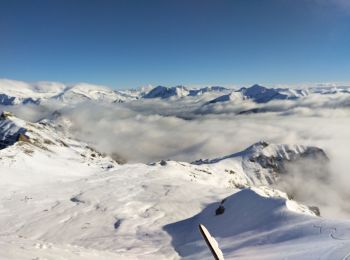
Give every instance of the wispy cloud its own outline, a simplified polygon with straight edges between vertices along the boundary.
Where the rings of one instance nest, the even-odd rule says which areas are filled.
[[[317,4],[319,4],[325,6],[333,6],[345,11],[350,11],[350,1],[346,0],[309,0]]]

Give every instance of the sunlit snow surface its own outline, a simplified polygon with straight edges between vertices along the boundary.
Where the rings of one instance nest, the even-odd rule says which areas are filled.
[[[69,136],[63,127],[49,120],[42,120],[37,123],[29,123],[11,115],[0,122],[0,138],[4,140],[21,133],[30,141],[19,141],[0,151],[0,259],[180,259],[213,259],[199,232],[198,223],[204,224],[218,242],[226,259],[346,259],[350,257],[350,221],[330,220],[319,217],[308,207],[289,199],[285,193],[266,187],[279,178],[275,168],[270,166],[272,157],[279,161],[290,160],[311,152],[321,152],[307,146],[271,144],[259,142],[242,151],[232,151],[231,155],[213,159],[193,162],[165,161],[148,164],[131,164],[119,165],[109,157],[100,153],[85,143]],[[110,103],[141,98],[133,92],[117,92],[101,87],[80,84],[68,87],[59,83],[42,83],[35,85],[3,80],[3,91],[14,104],[22,103],[29,98],[40,101],[53,99],[59,102],[73,104],[86,100]],[[202,88],[196,92],[180,87],[172,89],[159,89],[170,95],[167,104],[178,106],[183,115],[188,115],[188,109],[194,113],[216,113],[235,102],[247,102],[239,91],[228,96],[227,89],[219,89],[214,93]],[[274,89],[279,93],[276,97],[281,100],[299,98],[301,104],[308,93],[290,92]],[[146,99],[137,103],[128,104],[137,112],[150,102]],[[265,93],[266,89],[255,86],[253,94]],[[224,207],[224,213],[216,215],[219,206]],[[248,100],[247,110],[257,105]],[[162,111],[165,115],[171,114],[165,105]],[[186,102],[193,97],[198,98],[196,102]],[[218,102],[209,102],[223,96]],[[12,88],[21,84],[21,88]]]
[[[250,259],[279,259],[287,257],[291,259],[340,259],[349,253],[350,223],[323,219],[315,216],[306,208],[289,201],[279,193],[272,194],[256,189],[246,189],[238,193],[235,189],[223,187],[216,178],[198,181],[180,165],[158,166],[148,166],[139,164],[123,166],[114,171],[101,172],[67,181],[53,181],[53,177],[47,174],[48,183],[33,184],[17,189],[13,187],[1,187],[0,219],[1,227],[0,259],[7,259],[46,259],[117,259],[176,259],[182,256],[191,259],[210,259],[211,255],[198,231],[198,223],[205,224],[219,243],[226,258],[235,257]],[[228,196],[224,203],[225,211],[222,215],[214,215],[220,200]],[[2,174],[2,178],[6,178],[6,174]]]

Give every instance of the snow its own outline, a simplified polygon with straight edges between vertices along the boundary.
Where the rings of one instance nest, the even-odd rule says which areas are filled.
[[[211,104],[223,102],[229,102],[227,101],[238,103],[236,102],[241,102],[245,100],[252,100],[257,103],[266,103],[273,100],[297,99],[309,95],[309,90],[290,89],[286,88],[287,89],[279,88],[268,88],[258,85],[254,85],[246,89],[245,87],[238,90],[222,96],[216,98],[208,102],[208,104]]]
[[[161,98],[163,99],[173,97],[173,96],[178,97],[183,97],[189,95],[189,91],[185,87],[181,86],[173,87],[172,88],[161,86],[157,86],[149,91],[148,93],[143,96],[143,98]]]
[[[129,259],[157,256],[161,258],[177,258],[177,254],[171,246],[171,239],[161,227],[176,220],[192,216],[193,212],[201,210],[201,203],[212,202],[213,186],[204,184],[194,185],[189,176],[183,174],[182,169],[170,169],[165,171],[162,166],[128,165],[114,171],[90,175],[86,172],[83,178],[75,180],[57,181],[51,184],[47,183],[40,185],[31,183],[27,188],[23,187],[5,195],[2,188],[2,213],[0,222],[9,224],[1,227],[1,234],[10,234],[16,237],[21,236],[21,240],[17,238],[9,244],[2,245],[8,250],[1,250],[7,259],[13,251],[17,252],[26,249],[20,249],[18,242],[31,240],[33,246],[28,248],[28,254],[34,258],[41,255],[31,249],[38,243],[43,244],[50,243],[59,248],[73,245],[78,247],[77,251],[87,248],[100,252],[112,252],[114,257]],[[215,192],[216,199],[221,195]]]
[[[128,96],[124,93],[122,94],[116,91],[114,91],[106,87],[102,86],[93,85],[85,83],[80,83],[73,86],[67,88],[62,92],[51,98],[53,99],[57,99],[61,101],[66,103],[73,104],[85,101],[90,101],[90,100],[99,102],[114,103],[123,102],[129,99],[132,100],[136,98]]]
[[[137,99],[136,94],[129,95],[128,92],[121,92],[115,91],[105,86],[95,85],[84,83],[79,83],[72,85],[66,85],[62,83],[50,82],[42,82],[30,83],[19,81],[4,79],[0,79],[0,104],[7,105],[24,104],[29,102],[34,103],[43,103],[54,100],[55,101],[60,101],[64,103],[73,104],[79,103],[85,101],[89,101],[113,103],[123,102]]]
[[[45,82],[29,83],[21,81],[12,80],[6,79],[0,79],[0,92],[17,98],[26,98],[30,97],[35,98],[43,98],[52,96],[64,90],[66,87],[64,84],[56,82]]]
[[[81,173],[94,173],[98,169],[110,169],[119,165],[110,158],[102,155],[95,151],[86,144],[81,142],[76,141],[64,135],[52,124],[45,120],[38,123],[30,123],[13,116],[7,116],[7,118],[0,120],[0,138],[8,140],[9,137],[16,140],[19,133],[25,134],[29,141],[12,142],[6,149],[0,150],[0,171],[2,178],[2,184],[11,185],[8,187],[14,187],[28,184],[45,183],[49,181],[69,179],[75,176],[82,177]]]
[[[169,87],[161,86],[157,86],[144,95],[143,94],[143,98],[147,99],[154,98],[159,98],[163,99],[174,98],[193,97],[197,97],[203,95],[207,93],[221,93],[230,92],[227,88],[216,86],[191,89],[190,89],[183,86]]]
[[[32,155],[25,154],[22,146],[18,143],[5,149],[1,150],[0,171],[2,181],[0,186],[0,259],[132,259],[176,259],[183,257],[193,259],[210,259],[210,253],[198,231],[198,224],[202,223],[210,230],[222,249],[227,260],[233,257],[252,258],[257,255],[262,259],[278,259],[281,254],[292,259],[323,256],[326,251],[330,258],[347,254],[345,241],[336,239],[347,239],[350,223],[323,220],[315,216],[309,208],[289,200],[284,193],[266,188],[252,188],[241,191],[231,185],[230,179],[231,173],[223,171],[225,167],[247,179],[240,167],[242,160],[238,156],[223,158],[214,162],[199,165],[182,162],[168,161],[151,164],[134,164],[118,165],[111,169],[97,166],[105,159],[98,156],[99,163],[90,160],[88,165],[77,155],[76,151],[91,153],[83,144],[60,136],[69,146],[60,146],[51,125],[29,124],[12,116],[11,120],[29,129],[31,138],[49,138],[55,144],[47,146],[54,154],[44,149],[36,149]],[[270,154],[276,151],[262,143],[258,143],[240,154],[263,152]],[[214,212],[224,197],[225,212],[221,215],[215,216]]]
[[[0,121],[0,141],[15,140],[0,149],[0,259],[211,259],[211,255],[198,230],[198,224],[204,224],[218,243],[226,259],[345,259],[349,256],[350,240],[350,221],[334,220],[317,217],[312,208],[290,199],[286,193],[270,187],[278,180],[284,162],[292,163],[300,159],[318,157],[328,160],[324,151],[316,147],[291,144],[274,144],[261,141],[242,151],[212,159],[199,160],[192,163],[168,160],[146,164],[137,163],[120,165],[108,156],[100,153],[86,143],[73,139],[59,122],[46,119],[36,123],[30,123],[7,113]],[[86,100],[111,103],[127,100],[136,100],[139,96],[132,92],[116,92],[101,86],[82,84],[71,86],[50,83],[30,84],[1,80],[1,90],[16,98],[16,102],[28,98],[53,99],[72,104]],[[201,105],[213,96],[219,95],[228,90],[219,88],[192,90],[179,87],[166,98],[161,90],[158,97],[166,99],[171,105],[176,104],[180,107],[186,104]],[[302,96],[308,93],[278,89],[281,95]],[[230,100],[242,92],[234,92],[228,96]],[[261,87],[253,87],[254,92],[266,91]],[[18,140],[19,133],[25,135],[28,139]],[[194,98],[198,103],[185,103]],[[220,205],[225,209],[217,215]]]
[[[265,190],[256,188],[243,190],[226,198],[222,203],[215,203],[208,206],[203,211],[191,218],[168,225],[164,228],[173,236],[173,245],[184,259],[210,259],[210,252],[205,249],[205,244],[196,230],[196,225],[202,223],[211,231],[211,235],[217,240],[226,259],[304,259],[317,259],[321,257],[325,259],[335,259],[340,256],[345,256],[349,251],[350,242],[349,221],[341,221],[325,220],[317,217],[305,207],[293,205],[292,211],[287,205],[291,202],[279,192],[274,195],[267,195]],[[215,215],[215,211],[220,204],[226,208],[223,214]]]

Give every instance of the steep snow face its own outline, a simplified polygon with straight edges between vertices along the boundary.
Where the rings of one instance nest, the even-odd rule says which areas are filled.
[[[172,237],[172,243],[181,256],[186,259],[210,259],[210,253],[198,232],[198,225],[203,224],[207,227],[213,237],[217,240],[224,255],[225,259],[279,259],[283,258],[294,259],[318,259],[323,256],[325,260],[346,257],[350,243],[349,221],[337,222],[316,217],[314,212],[307,207],[292,201],[282,192],[265,188],[253,188],[243,190],[228,197],[219,203],[211,204],[200,213],[189,219],[168,225],[164,228]]]
[[[21,135],[25,135],[26,131],[27,130],[20,125],[24,125],[22,124],[17,124],[13,121],[10,119],[12,114],[4,112],[0,115],[0,149],[3,149],[17,142]]]

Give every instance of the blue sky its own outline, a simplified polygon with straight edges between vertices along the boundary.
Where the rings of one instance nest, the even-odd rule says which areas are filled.
[[[44,80],[71,83],[81,81],[107,85],[115,88],[136,87],[149,84],[178,85],[206,84],[225,85],[229,84],[246,85],[257,83],[269,85],[278,83],[291,84],[302,82],[341,82],[350,80],[350,5],[348,0],[150,0],[73,0],[21,0],[0,0],[0,77],[30,81]]]

